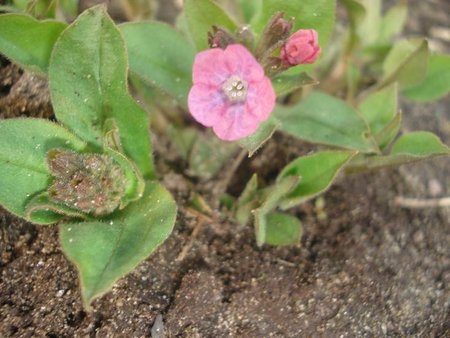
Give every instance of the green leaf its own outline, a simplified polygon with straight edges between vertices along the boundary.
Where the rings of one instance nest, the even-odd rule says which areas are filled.
[[[266,242],[267,228],[267,220],[266,216],[276,208],[279,204],[281,200],[295,188],[298,184],[301,178],[297,176],[291,176],[281,179],[272,186],[266,188],[263,194],[262,201],[259,207],[253,211],[255,219],[255,232],[257,244],[258,246],[262,246]]]
[[[22,11],[27,13],[37,18],[55,18],[55,13],[57,2],[52,0],[13,0],[14,5]]]
[[[197,50],[203,50],[209,48],[207,38],[207,34],[211,29],[213,25],[221,27],[233,32],[237,29],[237,25],[228,15],[224,10],[215,3],[210,0],[186,0],[184,7],[187,24],[190,34],[195,44]]]
[[[86,219],[90,217],[80,211],[72,209],[69,207],[59,203],[55,202],[50,199],[47,191],[43,192],[43,193],[36,195],[32,198],[27,203],[25,211],[25,215],[26,219],[33,223],[42,224],[48,224],[55,223],[60,220],[64,217],[76,218],[81,219]]]
[[[390,145],[392,141],[396,138],[400,130],[402,119],[402,113],[400,109],[390,122],[380,131],[375,135],[375,139],[381,150],[383,150]]]
[[[427,74],[423,82],[402,92],[402,94],[409,99],[420,102],[427,102],[439,99],[447,95],[450,91],[450,55],[436,54],[430,56]]]
[[[286,18],[295,17],[293,32],[299,29],[314,29],[318,32],[319,40],[319,44],[324,50],[334,27],[336,0],[304,0],[300,1],[286,0],[264,0],[262,4],[262,9],[253,19],[251,25],[256,34],[261,34],[272,16],[279,11],[284,12]]]
[[[382,19],[380,26],[380,31],[377,43],[382,44],[390,43],[395,36],[402,32],[407,18],[408,12],[408,8],[407,1],[401,0],[398,3],[390,8]]]
[[[440,156],[450,155],[450,148],[441,142],[437,136],[429,132],[421,131],[404,134],[393,144],[390,154],[385,156],[357,156],[349,165],[347,171],[350,172],[356,172],[365,171],[382,167],[398,165],[416,162],[425,159]]]
[[[297,138],[316,143],[357,150],[364,152],[378,152],[377,147],[363,118],[350,106],[341,100],[321,92],[313,92],[299,103],[293,106],[277,106],[275,110],[275,115],[282,123],[281,130]]]
[[[378,40],[381,24],[381,9],[382,5],[381,0],[357,0],[365,9],[365,15],[363,20],[359,21],[357,27],[357,33],[363,46],[369,46],[374,44]]]
[[[358,108],[368,124],[373,134],[380,132],[394,117],[397,113],[398,109],[398,85],[395,83],[390,86],[383,89],[368,96],[359,104]]]
[[[383,149],[394,139],[400,129],[401,117],[401,113],[398,109],[398,87],[397,82],[387,87],[366,97],[359,105],[358,108],[368,124],[373,135],[379,147]]]
[[[282,209],[287,209],[302,203],[310,199],[327,190],[331,185],[339,172],[354,155],[356,153],[341,151],[323,151],[311,155],[300,157],[288,164],[278,176],[277,181],[279,182],[287,177],[294,176],[299,176],[302,178],[300,183],[288,194],[286,195],[281,204]]]
[[[125,154],[137,164],[144,178],[151,178],[155,177],[151,153],[151,147],[149,137],[149,123],[147,114],[129,95],[127,87],[127,62],[125,45],[120,32],[106,13],[105,7],[98,6],[89,9],[79,16],[77,20],[66,29],[56,43],[54,49],[49,70],[50,86],[51,95],[56,117],[79,136],[91,144],[100,148],[102,146],[103,126],[106,120],[111,118],[115,119],[120,132],[121,141]]]
[[[82,294],[85,307],[89,308],[91,302],[109,290],[117,280],[130,272],[141,262],[145,259],[169,236],[173,228],[176,215],[176,205],[170,194],[159,184],[155,182],[146,182],[146,189],[142,198],[121,211],[114,213],[110,218],[99,221],[60,224],[60,239],[64,253],[76,265],[80,275]]]
[[[383,66],[383,75],[378,85],[378,88],[382,88],[387,86],[396,81],[398,82],[401,90],[413,87],[422,82],[426,75],[429,55],[428,43],[425,39],[418,38],[403,40],[395,44],[384,61]]]
[[[238,2],[242,10],[243,15],[245,23],[250,23],[252,19],[262,8],[262,4],[263,0],[254,0],[250,1],[246,0],[238,0]]]
[[[367,14],[367,10],[363,3],[358,0],[339,0],[344,6],[346,8],[348,19],[350,23],[352,34],[358,36],[358,31],[364,24],[364,20]]]
[[[66,18],[72,18],[76,16],[78,12],[78,10],[79,0],[60,0],[57,4],[58,8],[56,9]]]
[[[270,245],[279,246],[296,245],[300,242],[303,228],[301,223],[299,219],[285,213],[278,212],[269,213],[266,217],[266,237],[265,242]]]
[[[424,157],[435,154],[449,154],[449,148],[441,142],[437,136],[429,132],[421,131],[417,131],[419,132],[414,132],[403,135],[398,139],[392,147],[391,151],[391,155],[402,155],[406,154],[411,156]]]
[[[43,74],[47,74],[51,52],[56,40],[66,26],[64,23],[51,20],[38,21],[29,15],[15,14],[0,15],[0,52],[27,70]]]
[[[280,126],[280,122],[272,115],[267,120],[261,124],[255,133],[239,141],[239,145],[241,146],[249,152],[249,157],[253,156],[257,150],[261,148],[263,144],[271,138],[274,133]]]
[[[307,73],[303,72],[303,73],[291,75],[282,75],[275,77],[272,81],[273,87],[275,91],[277,96],[282,96],[290,93],[297,89],[298,89],[304,86],[315,85],[319,83],[318,81],[310,77]]]
[[[127,180],[127,185],[125,193],[121,200],[120,209],[123,209],[129,203],[137,200],[142,197],[145,187],[145,182],[135,164],[131,161],[125,156],[119,152],[110,148],[106,148],[105,153],[115,160],[118,165],[120,166]]]
[[[192,46],[181,34],[171,27],[165,24],[158,22],[140,22],[138,23],[129,23],[118,26],[124,35],[128,50],[130,66],[130,71],[148,84],[159,88],[170,95],[178,101],[182,107],[187,108],[187,96],[191,86],[192,68],[195,54],[195,50]]]
[[[11,212],[26,219],[26,205],[35,195],[47,189],[51,180],[50,172],[47,165],[47,153],[50,149],[59,148],[81,151],[87,146],[84,142],[57,124],[44,120],[27,118],[29,119],[9,119],[0,121],[0,204]],[[34,222],[45,224],[53,223],[58,217],[54,216],[41,220],[33,219]]]

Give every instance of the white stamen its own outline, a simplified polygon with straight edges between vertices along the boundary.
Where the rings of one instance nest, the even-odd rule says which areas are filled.
[[[247,95],[247,89],[248,85],[247,82],[236,75],[232,75],[228,80],[226,80],[222,87],[223,92],[232,103],[236,103],[241,102],[245,100]]]

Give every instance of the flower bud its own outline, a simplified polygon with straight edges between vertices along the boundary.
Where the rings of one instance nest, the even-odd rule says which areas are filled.
[[[256,54],[261,60],[271,55],[274,50],[280,47],[280,46],[288,37],[291,31],[292,27],[292,19],[286,20],[283,12],[277,12],[270,20],[265,29],[262,35],[261,39],[257,48]]]
[[[307,30],[299,30],[289,37],[288,41],[282,46],[280,55],[282,60],[284,64],[291,66],[302,64],[310,64],[315,62],[321,51],[318,42],[318,36],[317,32],[313,29],[309,29]]]
[[[274,15],[266,28],[265,34],[272,38],[272,43],[276,43],[279,39],[280,40],[284,39],[288,37],[291,31],[292,27],[292,19],[288,20],[284,19],[284,12],[279,12]]]
[[[48,164],[54,180],[48,191],[50,199],[75,209],[98,216],[106,215],[112,212],[120,205],[121,199],[125,193],[127,184],[127,180],[120,166],[115,162],[109,156],[97,154],[78,154],[74,152],[60,149],[54,149],[48,152],[47,158]]]
[[[208,32],[208,43],[211,48],[218,48],[225,49],[228,45],[236,43],[235,42],[235,38],[229,33],[225,30],[216,26],[212,26],[212,31]]]

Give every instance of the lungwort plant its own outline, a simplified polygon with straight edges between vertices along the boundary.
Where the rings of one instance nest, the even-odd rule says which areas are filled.
[[[426,38],[399,38],[407,16],[407,2],[401,1],[385,13],[381,12],[381,0],[340,0],[347,12],[346,25],[335,23],[336,0],[230,0],[226,1],[186,0],[175,28],[157,21],[135,22],[115,25],[102,5],[88,9],[69,25],[53,19],[38,20],[27,14],[4,14],[0,16],[0,52],[26,70],[47,78],[56,121],[29,118],[0,120],[0,203],[12,213],[36,224],[58,224],[62,250],[77,267],[85,306],[110,289],[117,280],[131,271],[170,235],[174,225],[177,207],[170,193],[158,182],[153,162],[149,123],[150,117],[170,140],[186,164],[185,173],[194,179],[211,180],[231,162],[238,166],[244,153],[253,156],[275,132],[287,134],[297,139],[318,145],[317,151],[293,160],[271,181],[261,184],[256,172],[238,197],[230,197],[220,188],[216,201],[208,201],[215,206],[221,200],[221,209],[238,224],[254,223],[257,245],[291,245],[299,243],[302,231],[301,221],[286,211],[318,196],[329,188],[340,172],[347,173],[412,162],[440,155],[450,155],[450,150],[435,135],[424,131],[401,133],[402,113],[397,105],[399,96],[419,102],[431,101],[447,95],[450,89],[450,56],[430,51]],[[75,14],[69,5],[61,17],[59,10],[30,12],[40,17],[68,18]],[[129,95],[129,81],[150,110],[146,111]],[[29,8],[13,2],[11,7],[15,12]],[[191,204],[205,203],[203,196],[195,196]],[[228,13],[220,6],[225,2],[233,10]]]

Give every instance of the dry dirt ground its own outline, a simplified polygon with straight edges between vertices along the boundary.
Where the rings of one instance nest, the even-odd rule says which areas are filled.
[[[416,210],[400,208],[393,202],[397,195],[419,198],[450,196],[450,159],[442,158],[397,169],[343,177],[324,197],[326,218],[317,214],[312,201],[293,211],[304,223],[304,234],[300,246],[284,248],[256,247],[252,227],[235,225],[218,211],[208,220],[181,208],[174,233],[155,253],[127,277],[122,279],[109,294],[94,302],[92,314],[82,310],[76,271],[59,249],[56,226],[40,227],[24,222],[0,209],[0,337],[164,337],[193,337],[444,337],[450,335],[450,210],[431,208]],[[3,60],[0,70],[0,117],[7,118],[20,115],[48,117],[52,114],[45,82],[25,74]],[[450,31],[448,27],[450,8],[446,0],[415,1],[408,30],[428,35],[436,47],[448,51]],[[421,129],[435,131],[445,143],[450,144],[450,97],[435,104],[419,105],[403,102],[405,131]],[[292,158],[296,152],[289,139],[277,135],[254,160],[245,162],[238,172],[247,178],[252,170],[267,175]],[[183,207],[189,197],[189,188],[182,175],[165,162],[162,155],[169,151],[165,142],[156,141],[158,166],[164,175],[163,181]],[[190,243],[192,230],[199,221],[205,224],[183,261],[177,260],[184,247]]]

